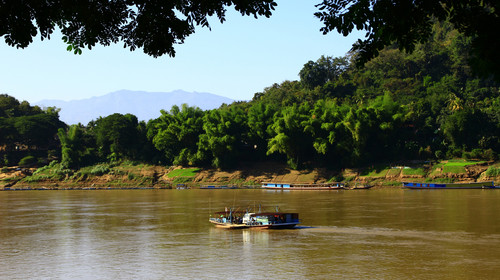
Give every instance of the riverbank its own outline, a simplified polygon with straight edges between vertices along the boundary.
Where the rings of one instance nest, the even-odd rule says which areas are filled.
[[[0,190],[23,190],[36,189],[41,190],[70,189],[159,189],[183,187],[197,188],[205,186],[223,186],[245,188],[260,187],[262,182],[319,183],[338,181],[350,185],[372,185],[376,188],[400,188],[402,182],[409,181],[419,182],[464,183],[483,181],[493,181],[500,182],[500,162],[469,161],[461,159],[436,162],[409,162],[397,165],[382,165],[336,170],[324,168],[316,168],[301,170],[292,170],[283,165],[270,162],[255,164],[245,164],[234,170],[220,170],[208,168],[185,168],[178,166],[167,167],[143,164],[124,163],[118,164],[101,164],[76,170],[63,169],[56,163],[40,168],[21,168],[17,167],[3,168],[0,173]]]

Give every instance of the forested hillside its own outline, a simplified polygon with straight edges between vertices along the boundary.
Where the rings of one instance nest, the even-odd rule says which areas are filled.
[[[0,165],[17,165],[19,162],[29,164],[35,164],[39,160],[38,164],[47,164],[48,160],[56,157],[60,148],[60,144],[57,138],[56,134],[59,128],[64,128],[66,125],[59,120],[58,109],[51,107],[43,109],[37,106],[32,106],[26,101],[20,102],[16,99],[5,94],[0,94]]]
[[[16,165],[19,160],[19,151],[11,148],[25,143],[24,155],[36,156],[42,165],[50,156],[56,156],[64,168],[78,168],[99,162],[128,160],[167,165],[204,166],[231,168],[242,162],[276,161],[285,162],[293,169],[315,166],[342,168],[369,164],[420,159],[427,160],[459,157],[497,160],[500,152],[500,99],[499,84],[492,79],[477,78],[471,74],[467,54],[472,40],[455,31],[448,23],[436,23],[434,27],[432,41],[419,45],[411,55],[400,51],[397,45],[386,48],[375,58],[360,69],[355,67],[356,53],[350,53],[343,57],[322,56],[316,60],[305,63],[299,74],[300,80],[277,83],[256,94],[250,102],[239,102],[208,111],[186,105],[160,111],[162,116],[147,123],[138,121],[135,116],[118,114],[102,117],[84,126],[74,125],[67,127],[58,120],[57,111],[52,108],[42,110],[3,94],[0,104],[0,145],[3,165]],[[53,148],[51,140],[57,137],[61,143]]]

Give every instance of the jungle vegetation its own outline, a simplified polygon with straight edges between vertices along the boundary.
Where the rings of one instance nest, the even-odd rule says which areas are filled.
[[[252,100],[224,105],[217,109],[206,111],[186,105],[164,108],[159,118],[144,122],[129,114],[115,114],[101,117],[85,125],[65,125],[59,120],[57,108],[42,109],[4,94],[0,96],[0,164],[15,165],[24,157],[32,155],[39,166],[57,158],[65,168],[78,168],[101,162],[128,160],[155,164],[226,168],[236,167],[240,162],[284,161],[292,168],[324,166],[338,168],[397,161],[442,159],[459,157],[497,160],[500,152],[500,87],[493,75],[479,77],[473,73],[468,62],[473,38],[457,31],[449,22],[434,22],[431,34],[427,41],[416,44],[412,53],[401,51],[397,42],[387,46],[361,68],[356,66],[359,53],[354,51],[342,57],[323,56],[305,63],[299,74],[300,80],[276,83],[255,94]]]

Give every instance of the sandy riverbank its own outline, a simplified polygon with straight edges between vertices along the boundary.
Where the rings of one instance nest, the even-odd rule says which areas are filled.
[[[373,185],[377,188],[401,188],[401,182],[408,181],[425,182],[423,181],[453,182],[500,181],[498,176],[487,176],[487,168],[499,166],[499,163],[489,162],[479,162],[475,164],[470,164],[448,172],[442,162],[438,164],[422,163],[410,163],[403,165],[393,166],[389,165],[385,166],[335,170],[324,168],[315,168],[300,170],[291,170],[284,165],[269,163],[249,164],[234,170],[220,170],[208,168],[185,168],[178,166],[169,167],[150,165],[118,165],[110,167],[108,173],[95,175],[75,170],[59,176],[50,176],[50,172],[43,176],[36,173],[37,168],[24,169],[16,167],[4,168],[0,174],[0,190],[31,189],[124,189],[175,188],[181,184],[194,188],[209,185],[222,185],[242,187],[257,187],[263,182],[316,183],[339,181],[349,185],[360,184],[366,184]],[[185,169],[193,172],[188,176],[172,176],[174,170]]]

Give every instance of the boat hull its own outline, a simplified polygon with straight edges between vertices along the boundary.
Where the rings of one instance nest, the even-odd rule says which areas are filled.
[[[341,187],[290,187],[286,188],[278,187],[262,187],[263,189],[274,190],[342,190],[345,188]]]
[[[232,229],[239,229],[248,228],[249,226],[245,224],[241,224],[227,223],[222,223],[211,220],[209,221],[217,227],[217,228]]]
[[[425,183],[405,182],[403,184],[403,188],[412,189],[495,189],[494,182],[490,181],[491,182],[485,182],[463,183]]]
[[[344,185],[340,183],[279,183],[263,182],[261,188],[271,190],[341,190],[345,189]]]
[[[295,227],[298,223],[285,223],[273,224],[261,225],[255,224],[251,225],[247,224],[222,223],[211,220],[209,221],[217,227],[217,228],[230,229],[243,229],[247,228],[258,229],[290,229]]]

